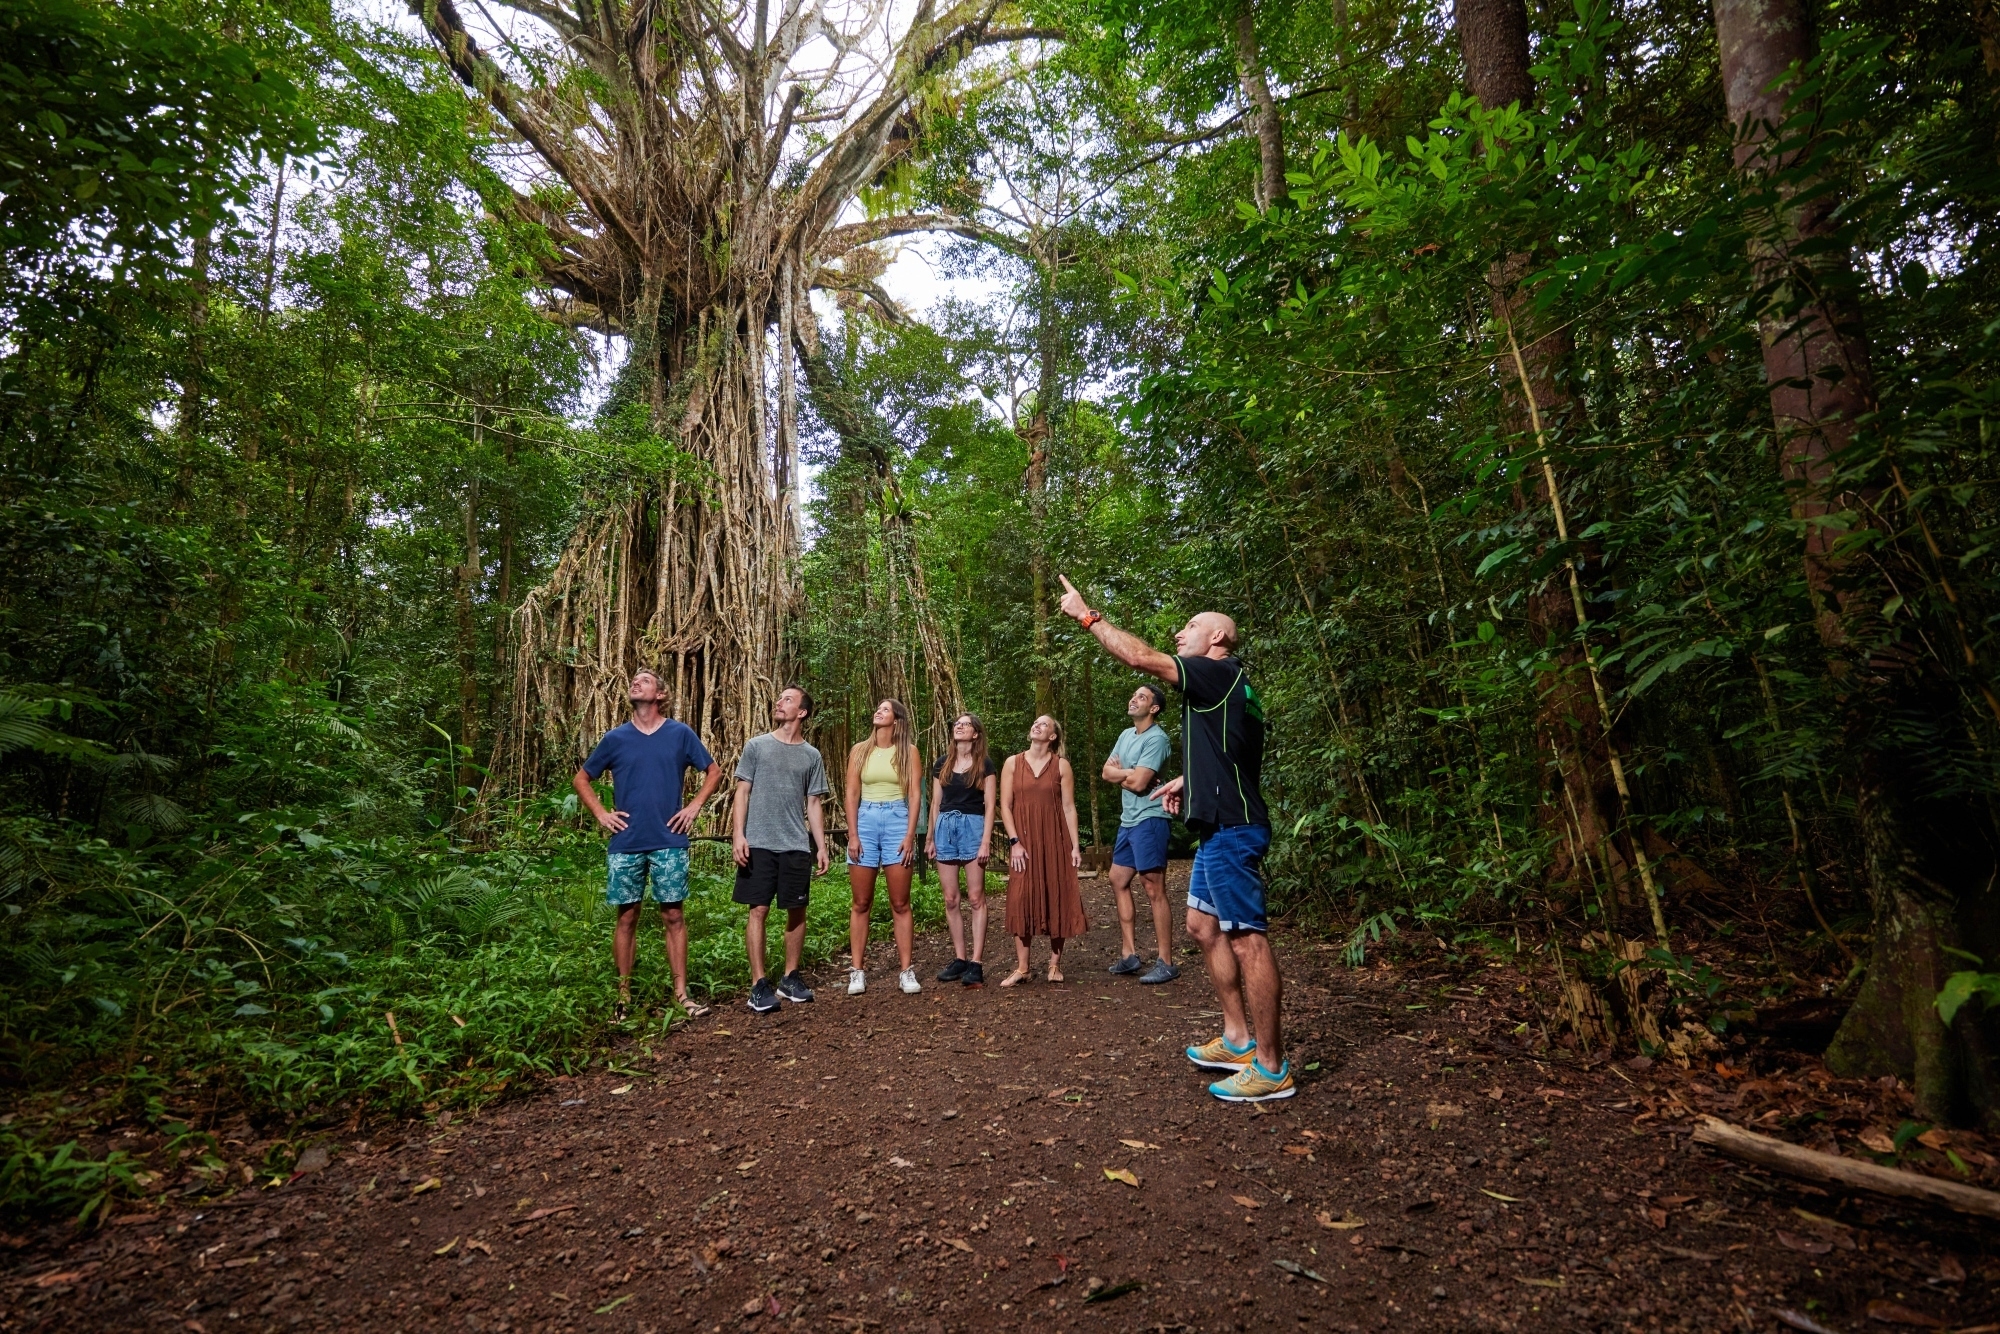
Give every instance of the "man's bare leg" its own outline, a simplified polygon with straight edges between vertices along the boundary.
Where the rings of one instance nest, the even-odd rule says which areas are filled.
[[[745,927],[746,952],[751,972],[753,985],[765,977],[766,921],[770,905],[758,905],[750,908]]]
[[[1274,1073],[1281,1069],[1285,1058],[1281,1023],[1282,979],[1268,937],[1264,932],[1245,930],[1226,934],[1227,944],[1237,964],[1243,995],[1257,1042],[1259,1062],[1265,1070]]]
[[[803,906],[788,908],[784,938],[784,954],[787,974],[796,973],[802,964],[803,944],[808,910]]]
[[[677,904],[662,906],[662,919],[665,950],[672,977],[675,997],[684,1009],[689,1008],[687,989],[687,957],[688,943],[687,930],[683,908]]]
[[[620,905],[614,929],[613,950],[619,997],[621,1001],[630,1002],[630,980],[636,961],[636,933],[640,903]]]
[[[1173,910],[1166,891],[1164,869],[1137,874],[1149,901],[1156,937],[1157,956],[1171,965],[1173,961],[1173,951],[1171,927]],[[1128,953],[1137,952],[1131,947],[1132,942],[1128,939]]]
[[[1135,906],[1130,885],[1136,873],[1133,868],[1114,864],[1110,867],[1109,878],[1114,894],[1122,941],[1121,959],[1137,955],[1135,930]]]
[[[1191,907],[1186,920],[1189,935],[1202,951],[1213,990],[1224,1016],[1224,1038],[1239,1051],[1251,1041],[1251,1031],[1247,1023],[1237,955],[1227,934],[1223,932],[1216,917]]]

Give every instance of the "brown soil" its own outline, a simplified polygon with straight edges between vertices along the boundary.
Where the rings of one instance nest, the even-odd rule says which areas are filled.
[[[446,1126],[407,1122],[338,1148],[324,1170],[204,1206],[125,1217],[89,1235],[17,1250],[0,1297],[0,1329],[257,1329],[948,1330],[1081,1325],[1105,1330],[1356,1329],[1776,1329],[1786,1308],[1840,1330],[1893,1319],[1975,1326],[2000,1317],[1992,1235],[1966,1221],[1747,1172],[1688,1143],[1689,1110],[1719,1109],[1762,1126],[1869,1122],[1882,1089],[1831,1083],[1813,1067],[1752,1077],[1754,1052],[1684,1070],[1541,1061],[1541,1018],[1525,976],[1502,964],[1337,966],[1333,947],[1281,937],[1295,1064],[1311,1063],[1298,1098],[1258,1109],[1215,1103],[1180,1048],[1214,1032],[1213,1005],[1196,958],[1177,984],[1151,989],[1104,975],[1118,939],[1107,885],[1085,883],[1095,930],[1070,948],[1065,986],[1036,983],[1013,991],[930,983],[949,953],[936,937],[919,942],[923,995],[897,994],[887,946],[877,946],[869,993],[852,1001],[829,969],[816,1003],[763,1017],[724,1008],[669,1037],[654,1060],[629,1050],[630,1073],[598,1071]],[[1003,976],[1012,945],[996,939],[990,978]]]

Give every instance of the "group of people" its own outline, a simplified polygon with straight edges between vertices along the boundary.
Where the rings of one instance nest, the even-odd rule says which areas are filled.
[[[1062,606],[1112,657],[1146,677],[1127,702],[1131,720],[1100,769],[1100,779],[1121,789],[1121,820],[1109,873],[1120,920],[1122,953],[1109,971],[1156,985],[1177,979],[1165,876],[1171,816],[1181,815],[1198,841],[1188,892],[1186,929],[1203,956],[1223,1017],[1223,1033],[1186,1051],[1196,1065],[1226,1074],[1209,1091],[1228,1102],[1290,1098],[1296,1087],[1282,1046],[1282,981],[1268,941],[1261,862],[1272,837],[1260,785],[1264,732],[1263,707],[1235,653],[1237,627],[1222,613],[1200,612],[1176,634],[1176,653],[1167,654],[1105,620],[1064,578]],[[1006,932],[1014,938],[1016,961],[1001,987],[1031,982],[1030,948],[1037,936],[1049,940],[1046,979],[1061,983],[1063,945],[1089,929],[1077,876],[1082,860],[1072,770],[1058,721],[1045,715],[1032,721],[1024,749],[995,764],[981,719],[967,712],[953,720],[950,748],[927,768],[914,741],[910,709],[888,698],[877,705],[869,735],[851,747],[843,774],[851,906],[848,996],[866,991],[866,950],[878,877],[887,881],[901,992],[918,993],[911,898],[923,810],[931,812],[921,848],[937,864],[954,956],[937,980],[982,986],[987,917],[985,877],[997,829],[1007,844]],[[649,882],[660,907],[677,1004],[693,1016],[706,1012],[687,992],[685,904],[690,832],[722,781],[722,770],[691,727],[664,715],[662,679],[643,668],[630,681],[631,720],[607,733],[573,777],[576,795],[610,837],[606,896],[617,911],[613,953],[618,975],[617,1020],[628,1017],[639,911]],[[804,735],[815,704],[806,690],[792,685],[772,704],[772,730],[747,742],[736,768],[731,820],[736,902],[746,907],[745,944],[752,981],[749,1008],[760,1013],[815,999],[800,972],[811,883],[831,864],[823,817],[829,785],[823,757]],[[1159,781],[1173,747],[1160,720],[1168,703],[1164,685],[1179,690],[1182,706],[1182,773]],[[773,905],[783,910],[783,971],[772,981],[766,967],[767,921]],[[1134,883],[1151,909],[1156,951],[1150,965],[1138,954]],[[616,808],[604,806],[594,782],[610,773]],[[689,770],[702,774],[695,797],[682,802]]]

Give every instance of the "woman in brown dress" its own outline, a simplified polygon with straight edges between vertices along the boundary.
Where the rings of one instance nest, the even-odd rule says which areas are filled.
[[[1017,969],[999,985],[1007,988],[1028,981],[1030,942],[1040,934],[1050,938],[1049,982],[1063,982],[1060,961],[1064,942],[1088,930],[1076,873],[1081,861],[1072,767],[1061,754],[1061,726],[1051,717],[1041,716],[1031,726],[1027,751],[1008,757],[1000,777],[1000,813],[1011,844],[1004,924],[1017,946]]]

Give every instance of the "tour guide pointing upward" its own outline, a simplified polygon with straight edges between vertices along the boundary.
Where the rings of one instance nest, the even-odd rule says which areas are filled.
[[[1092,611],[1065,576],[1061,610],[1076,619],[1119,662],[1179,687],[1183,698],[1183,774],[1155,791],[1170,813],[1181,814],[1200,841],[1190,878],[1187,923],[1189,934],[1203,951],[1210,979],[1225,1018],[1223,1035],[1186,1052],[1190,1060],[1202,1067],[1235,1072],[1209,1088],[1226,1101],[1253,1102],[1292,1097],[1296,1087],[1284,1055],[1281,1028],[1281,978],[1268,939],[1261,863],[1272,839],[1268,814],[1259,788],[1265,728],[1262,707],[1233,651],[1238,637],[1234,620],[1218,612],[1196,613],[1176,635],[1177,656],[1166,655]]]

